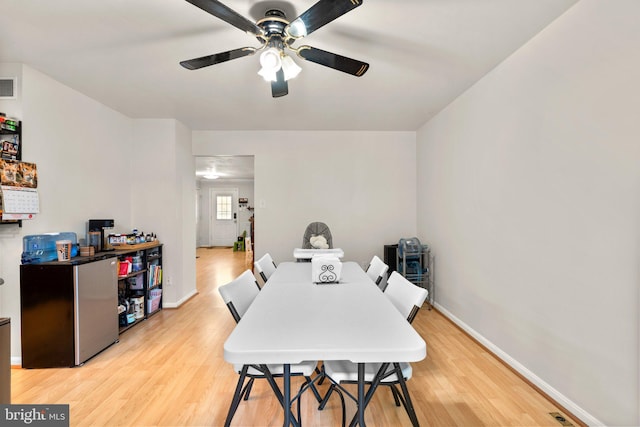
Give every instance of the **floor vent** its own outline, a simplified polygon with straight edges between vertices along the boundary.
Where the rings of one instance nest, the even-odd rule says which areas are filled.
[[[573,424],[562,415],[560,413],[556,412],[551,412],[550,415],[555,418],[555,420],[559,422],[562,426],[573,426]]]
[[[16,78],[4,78],[0,77],[0,99],[16,99]]]

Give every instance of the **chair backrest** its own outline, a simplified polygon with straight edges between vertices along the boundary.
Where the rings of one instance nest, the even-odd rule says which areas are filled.
[[[378,256],[374,255],[369,265],[366,270],[367,275],[380,287],[384,285],[386,287],[386,276],[389,266],[382,261]]]
[[[238,322],[247,310],[259,292],[260,288],[251,270],[247,270],[232,281],[218,288],[219,292],[230,311],[236,322]]]
[[[261,257],[261,258],[254,262],[254,267],[258,272],[265,283],[266,283],[269,278],[276,270],[276,265],[269,253],[267,253]]]
[[[427,290],[412,283],[396,271],[393,271],[388,280],[388,284],[384,293],[405,318],[411,323],[415,317],[419,308],[420,308],[426,299],[428,294]]]
[[[332,236],[329,227],[325,223],[321,222],[313,222],[308,225],[303,236],[302,249],[313,249],[310,243],[310,238],[313,236],[317,236],[321,235],[324,236],[330,249],[333,249]]]

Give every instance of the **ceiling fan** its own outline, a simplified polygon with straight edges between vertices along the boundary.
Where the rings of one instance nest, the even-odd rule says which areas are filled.
[[[272,97],[280,97],[288,94],[288,80],[296,76],[302,70],[285,51],[289,50],[296,53],[300,58],[359,77],[368,70],[370,64],[305,45],[296,48],[292,46],[294,42],[310,34],[325,25],[361,5],[363,0],[320,0],[290,23],[282,10],[276,9],[269,9],[263,18],[254,23],[217,0],[186,0],[190,3],[218,18],[256,37],[261,44],[258,48],[245,47],[179,62],[182,66],[190,70],[194,70],[254,54],[261,50],[260,61],[262,69],[258,72],[264,79],[271,82]]]

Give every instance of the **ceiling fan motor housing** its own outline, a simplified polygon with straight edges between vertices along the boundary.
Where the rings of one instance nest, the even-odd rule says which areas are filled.
[[[268,46],[282,49],[286,39],[285,32],[285,28],[289,23],[286,19],[285,15],[282,11],[275,9],[270,9],[265,14],[265,18],[257,21],[256,25],[264,31],[264,35],[257,39],[262,42],[266,40]]]

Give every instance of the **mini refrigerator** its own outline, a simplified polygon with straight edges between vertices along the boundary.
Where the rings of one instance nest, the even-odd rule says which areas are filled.
[[[0,318],[0,405],[11,403],[11,390],[10,353],[10,329],[11,327],[9,318]]]
[[[55,262],[21,265],[20,270],[22,368],[70,367],[80,365],[110,345],[118,341],[119,329],[118,322],[117,277],[116,258],[111,255],[87,259],[81,261]]]

